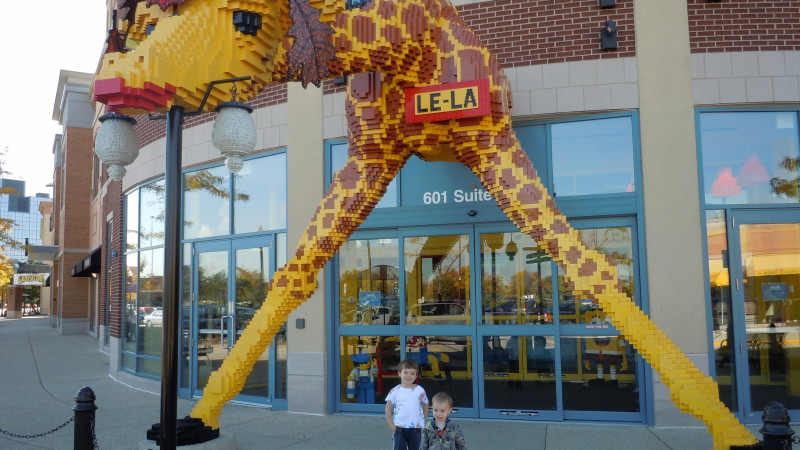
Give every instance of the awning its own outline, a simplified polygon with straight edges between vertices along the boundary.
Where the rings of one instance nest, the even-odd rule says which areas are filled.
[[[101,270],[101,247],[99,247],[93,251],[71,269],[71,277],[89,277],[93,274],[99,274]]]
[[[28,249],[27,257],[29,261],[42,261],[49,262],[54,261],[59,250],[59,246],[31,245],[30,245]]]

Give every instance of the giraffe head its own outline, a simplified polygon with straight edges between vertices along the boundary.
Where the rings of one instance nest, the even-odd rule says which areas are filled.
[[[242,99],[251,97],[274,79],[276,68],[284,65],[285,53],[282,49],[282,41],[291,23],[288,13],[288,0],[143,0],[119,0],[121,17],[116,14],[114,27],[109,33],[108,49],[95,80],[94,97],[113,111],[128,114],[165,111],[175,104],[194,111],[199,107],[211,81],[248,76],[252,79],[237,86]],[[221,84],[212,88],[205,107],[209,111],[220,103],[231,100],[230,85]]]

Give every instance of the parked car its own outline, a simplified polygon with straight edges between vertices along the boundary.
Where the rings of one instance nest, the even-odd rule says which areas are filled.
[[[470,319],[463,306],[455,303],[424,303],[412,305],[409,310],[406,323],[413,325],[465,324]]]
[[[163,309],[155,309],[149,314],[143,317],[143,321],[146,327],[158,326],[162,326],[163,322]]]

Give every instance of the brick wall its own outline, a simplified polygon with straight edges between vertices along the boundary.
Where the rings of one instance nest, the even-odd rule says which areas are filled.
[[[718,3],[709,3],[704,0],[689,0],[688,7],[691,52],[695,53],[740,51],[775,51],[800,50],[800,0],[781,0],[769,1],[761,0],[739,1],[726,0]]]
[[[59,261],[59,297],[61,301],[61,317],[65,319],[80,318],[88,318],[89,288],[89,278],[71,277],[71,269],[88,255],[90,250],[90,232],[91,222],[86,215],[90,212],[93,158],[93,132],[90,128],[65,127],[62,139],[62,168],[61,172],[63,187],[63,202],[56,206],[60,211],[58,233],[59,244],[63,252]]]
[[[633,13],[633,0],[617,0],[615,8],[601,9],[597,0],[562,1],[546,0],[498,0],[465,5],[459,8],[459,14],[487,47],[491,50],[503,67],[525,66],[607,58],[631,57],[635,55],[635,33]],[[607,19],[614,20],[618,29],[618,46],[617,50],[603,51],[600,45],[600,31]]]
[[[111,236],[104,230],[103,235],[103,251],[101,261],[100,291],[99,302],[100,307],[99,317],[100,323],[109,326],[111,336],[117,338],[121,337],[122,303],[122,272],[124,259],[122,255],[123,229],[124,224],[122,183],[118,181],[110,181],[106,187],[105,195],[103,199],[103,219],[112,214],[113,227]],[[112,264],[110,278],[107,270],[109,253],[109,239],[111,243],[111,250],[118,254]],[[105,324],[105,301],[106,295],[110,295],[110,324]],[[105,226],[107,231],[107,223],[104,219]]]
[[[91,194],[91,183],[93,147],[93,135],[91,129],[71,127],[66,127],[62,139],[63,157],[62,164],[64,177],[61,181],[64,187],[63,207],[59,218],[61,222],[59,241],[63,248],[72,249],[89,248],[89,242],[90,222],[87,217],[90,210]]]

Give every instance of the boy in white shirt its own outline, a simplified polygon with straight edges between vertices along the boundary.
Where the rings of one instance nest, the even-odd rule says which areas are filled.
[[[418,450],[421,442],[421,429],[425,426],[425,422],[428,415],[429,401],[423,388],[415,383],[419,372],[419,367],[416,361],[408,358],[398,364],[398,373],[401,380],[401,384],[393,388],[386,397],[386,403],[385,415],[388,424],[393,433],[393,450]]]

